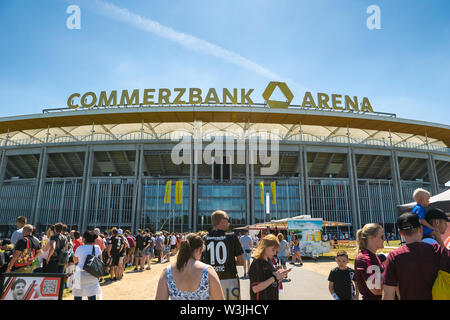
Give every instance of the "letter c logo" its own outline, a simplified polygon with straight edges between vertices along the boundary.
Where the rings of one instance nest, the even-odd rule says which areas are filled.
[[[80,106],[77,104],[72,104],[72,99],[76,97],[80,97],[80,94],[76,93],[72,93],[74,94],[70,95],[67,101],[67,106],[72,109],[76,109]]]

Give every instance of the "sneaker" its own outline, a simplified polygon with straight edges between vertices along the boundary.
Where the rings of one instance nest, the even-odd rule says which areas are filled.
[[[132,271],[137,272],[138,270],[138,268],[137,267]]]
[[[147,270],[151,270],[151,267],[150,266],[145,269]]]
[[[303,265],[303,263],[300,263],[299,266],[302,267]]]

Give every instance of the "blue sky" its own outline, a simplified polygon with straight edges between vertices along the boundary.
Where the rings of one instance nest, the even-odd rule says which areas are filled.
[[[75,92],[130,89],[191,87],[210,88],[254,88],[253,101],[262,102],[261,94],[271,79],[266,73],[274,74],[287,83],[294,93],[293,104],[300,104],[305,91],[346,94],[369,98],[375,111],[396,113],[397,117],[450,124],[450,1],[427,1],[301,0],[225,0],[118,1],[74,0],[4,1],[0,2],[0,94],[1,98],[0,116],[40,113],[43,108],[65,107],[68,96]],[[129,20],[125,21],[105,12],[104,7],[111,4],[145,20],[156,22],[188,37],[214,45],[219,49],[245,59],[244,63],[233,62],[193,44],[184,45],[153,32],[146,31]],[[81,12],[81,30],[70,30],[66,28],[67,7],[72,4],[80,5]],[[381,10],[381,30],[369,30],[366,26],[367,6],[377,4]],[[249,62],[261,68],[264,72],[245,66]]]

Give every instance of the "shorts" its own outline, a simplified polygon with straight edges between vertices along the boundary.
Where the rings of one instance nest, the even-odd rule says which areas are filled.
[[[166,254],[170,253],[170,247],[168,246],[166,246],[164,251]]]
[[[134,253],[135,258],[143,258],[144,256],[144,250],[140,249],[136,249]]]
[[[293,252],[300,252],[300,247],[298,246],[294,246],[293,248]]]
[[[250,261],[251,259],[251,252],[248,252],[248,253],[244,251],[243,255],[244,261]]]
[[[133,248],[128,248],[127,253],[129,255],[133,256],[135,251],[135,247],[131,247]]]
[[[287,258],[287,256],[280,256],[279,259],[282,266],[286,266]]]
[[[121,258],[119,254],[117,253],[111,253],[111,258],[110,265],[111,267],[118,266],[120,261],[120,257]]]
[[[144,250],[144,252],[145,256],[149,256],[151,253],[151,247],[150,247]]]

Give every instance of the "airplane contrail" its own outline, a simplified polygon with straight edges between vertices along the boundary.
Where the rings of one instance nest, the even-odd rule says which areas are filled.
[[[91,2],[89,6],[102,15],[113,19],[119,21],[127,23],[137,28],[151,33],[179,44],[187,49],[205,54],[211,55],[254,72],[272,80],[279,80],[283,78],[276,74],[256,63],[234,52],[225,49],[219,46],[191,35],[177,31],[169,27],[163,25],[156,21],[139,15],[129,11],[129,10],[104,1],[96,0],[95,2]]]

